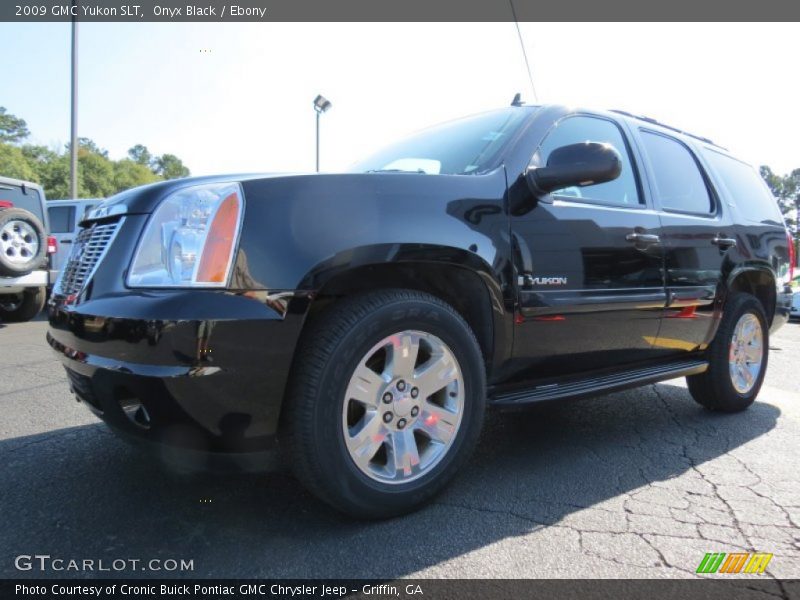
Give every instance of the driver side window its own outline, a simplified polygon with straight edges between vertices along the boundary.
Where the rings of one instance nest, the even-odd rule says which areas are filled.
[[[553,196],[574,199],[625,206],[636,206],[642,204],[633,170],[631,157],[621,131],[615,123],[605,119],[586,116],[575,116],[566,118],[558,123],[547,135],[534,157],[535,166],[545,166],[551,152],[562,146],[590,141],[611,144],[619,153],[622,160],[622,170],[620,176],[615,180],[600,184],[581,187],[571,187],[553,192]]]

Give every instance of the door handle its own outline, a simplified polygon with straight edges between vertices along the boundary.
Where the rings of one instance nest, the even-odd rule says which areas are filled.
[[[660,243],[660,236],[653,234],[649,234],[637,232],[631,232],[626,235],[626,240],[630,242],[646,244],[656,244]]]
[[[731,238],[721,237],[718,233],[711,241],[712,244],[721,247],[719,248],[736,247],[737,243],[736,239]]]
[[[60,241],[61,244],[71,244],[72,242],[72,240],[70,239],[65,239]]]

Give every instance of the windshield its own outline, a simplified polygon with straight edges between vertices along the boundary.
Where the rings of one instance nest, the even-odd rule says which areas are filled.
[[[532,112],[531,108],[509,107],[448,122],[425,130],[394,144],[351,166],[348,172],[405,172],[430,174],[467,175],[480,173],[492,167],[498,155]]]

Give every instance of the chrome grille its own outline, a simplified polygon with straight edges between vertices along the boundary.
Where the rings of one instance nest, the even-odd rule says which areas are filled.
[[[80,292],[88,282],[115,235],[121,223],[121,219],[114,222],[96,223],[86,228],[82,228],[74,239],[71,253],[65,266],[61,272],[55,287],[55,293],[68,296]]]

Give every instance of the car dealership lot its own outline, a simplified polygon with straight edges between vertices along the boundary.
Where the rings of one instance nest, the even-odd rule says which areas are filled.
[[[322,505],[285,474],[237,475],[188,475],[173,473],[116,438],[69,394],[65,375],[44,341],[47,323],[41,318],[28,324],[0,324],[0,407],[0,505],[4,516],[0,532],[0,577],[41,576],[38,571],[19,571],[13,566],[18,555],[45,554],[67,560],[162,559],[193,560],[195,576],[208,577],[691,577],[706,552],[773,552],[767,573],[781,578],[800,577],[800,476],[796,473],[800,446],[800,380],[796,371],[800,354],[800,324],[787,324],[771,341],[770,368],[759,400],[748,412],[732,415],[712,415],[694,403],[680,380],[586,400],[539,406],[519,412],[490,412],[482,440],[470,465],[432,505],[408,517],[374,523],[353,522]],[[171,576],[177,573],[122,571],[117,576]],[[47,570],[46,576],[85,576],[90,573]]]

